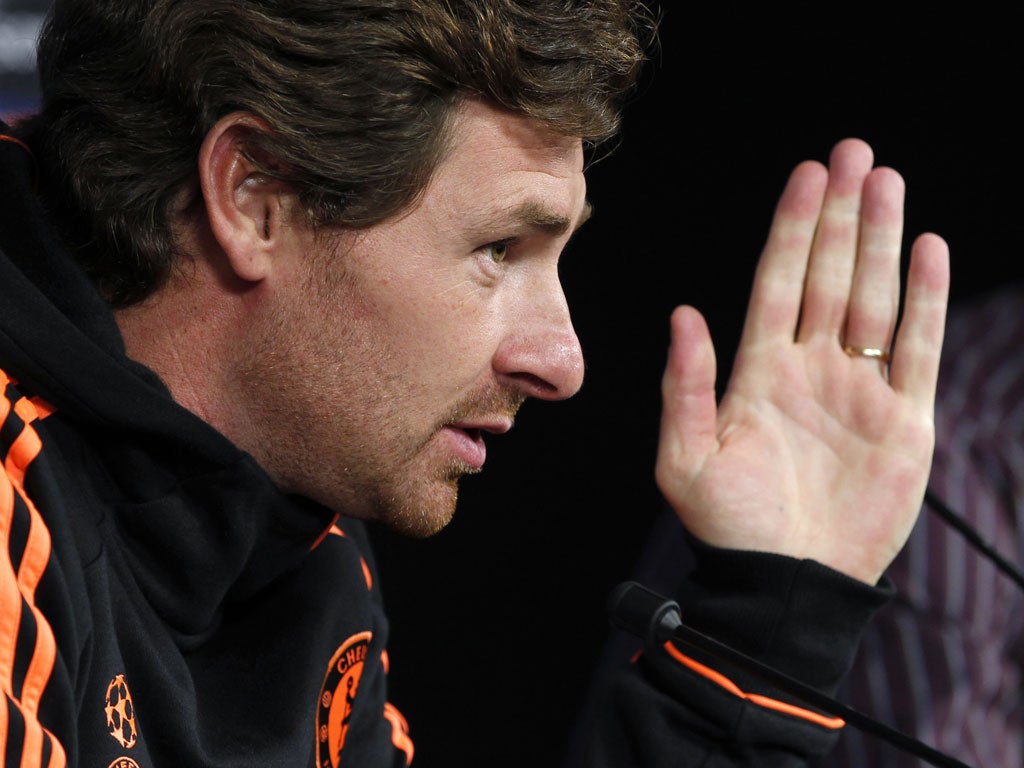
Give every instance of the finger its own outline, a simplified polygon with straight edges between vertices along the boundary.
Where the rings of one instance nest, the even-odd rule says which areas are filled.
[[[950,279],[948,246],[942,238],[932,233],[919,236],[912,247],[904,309],[896,339],[890,373],[891,386],[929,410],[933,410],[941,349],[944,333]]]
[[[791,175],[777,205],[767,240],[756,270],[740,348],[773,341],[793,342],[799,318],[809,253],[823,202],[829,173],[819,162],[807,161],[797,166]]]
[[[881,349],[886,352],[890,349],[898,310],[905,185],[901,176],[890,168],[876,168],[865,180],[862,199],[860,236],[850,295],[843,343],[852,347]]]
[[[847,139],[837,144],[831,153],[829,165],[829,182],[808,265],[801,318],[796,340],[806,342],[818,334],[838,339],[845,324],[860,230],[860,216],[863,186],[873,164],[873,153],[866,143],[858,139]]]
[[[705,320],[695,308],[683,306],[676,308],[671,317],[671,342],[662,385],[663,404],[656,473],[659,486],[671,502],[677,490],[686,486],[699,469],[708,455],[717,449],[716,361],[713,345]]]

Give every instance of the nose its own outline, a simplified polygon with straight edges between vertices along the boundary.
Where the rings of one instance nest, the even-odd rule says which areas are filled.
[[[581,388],[584,374],[584,363],[581,346],[572,324],[567,303],[560,284],[556,281],[555,289],[547,291],[543,300],[528,301],[517,307],[515,316],[509,324],[510,330],[499,346],[493,362],[497,373],[508,380],[526,396],[547,400],[561,400],[572,396]]]

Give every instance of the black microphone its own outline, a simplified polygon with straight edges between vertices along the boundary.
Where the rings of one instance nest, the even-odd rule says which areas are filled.
[[[829,714],[840,717],[849,723],[880,738],[898,748],[942,768],[971,768],[964,763],[874,719],[793,678],[685,625],[682,621],[678,604],[635,582],[623,582],[611,592],[608,605],[610,621],[612,626],[640,637],[651,647],[658,647],[670,640],[689,645],[733,664]]]

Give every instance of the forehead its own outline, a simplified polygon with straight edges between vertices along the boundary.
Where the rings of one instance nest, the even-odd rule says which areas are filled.
[[[583,160],[581,140],[576,137],[566,136],[546,126],[538,120],[497,108],[479,100],[467,99],[458,108],[453,119],[452,146],[454,154],[475,154],[500,156],[503,152],[512,149],[522,152],[539,162],[563,167],[567,172],[582,172]]]
[[[552,217],[565,219],[574,227],[583,215],[585,204],[584,160],[581,139],[560,134],[536,120],[502,110],[476,100],[469,100],[460,107],[453,120],[449,151],[440,164],[427,190],[427,197],[443,200],[464,210],[505,209],[529,207],[547,211]]]

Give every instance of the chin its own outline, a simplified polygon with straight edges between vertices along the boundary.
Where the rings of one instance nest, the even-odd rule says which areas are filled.
[[[457,480],[451,479],[442,482],[427,492],[401,498],[392,498],[390,504],[386,504],[377,516],[379,520],[396,533],[414,538],[427,538],[438,533],[450,523],[454,516],[457,504],[458,490]]]

